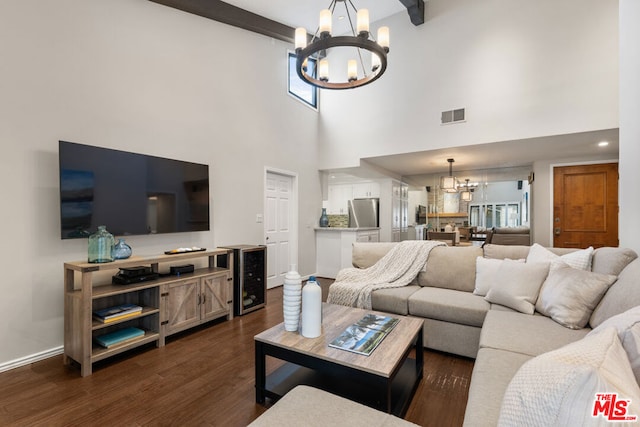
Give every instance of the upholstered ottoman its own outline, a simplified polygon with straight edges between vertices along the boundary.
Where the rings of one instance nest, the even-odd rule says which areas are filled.
[[[368,427],[404,427],[417,425],[394,416],[312,387],[301,385],[294,388],[252,423],[248,426],[253,427],[271,426],[276,427],[297,427],[301,426],[310,427],[317,426],[322,427],[331,426]]]

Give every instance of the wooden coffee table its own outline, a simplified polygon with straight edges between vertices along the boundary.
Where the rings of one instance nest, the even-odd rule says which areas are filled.
[[[257,403],[264,403],[266,397],[277,400],[298,384],[311,385],[398,416],[404,416],[423,373],[423,320],[397,315],[324,303],[323,310],[322,335],[317,338],[305,338],[297,332],[286,332],[283,322],[255,336],[255,382]],[[369,356],[360,355],[349,351],[329,347],[329,343],[344,331],[346,327],[358,321],[367,313],[381,314],[399,318],[400,322],[395,327]],[[266,356],[274,357],[286,362],[267,377],[266,373]],[[415,358],[408,357],[415,344]]]

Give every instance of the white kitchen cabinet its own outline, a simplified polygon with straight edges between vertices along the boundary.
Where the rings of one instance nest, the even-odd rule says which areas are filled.
[[[365,182],[361,183],[357,183],[353,184],[353,198],[376,198],[380,197],[380,185],[376,182]]]
[[[356,242],[379,242],[379,230],[371,230],[367,231],[358,231],[356,234]]]
[[[353,186],[350,184],[336,184],[328,186],[328,214],[337,215],[348,215],[348,201],[353,198]]]
[[[352,247],[354,242],[373,242],[379,240],[379,228],[373,228],[362,229],[352,228],[316,228],[316,269],[318,277],[331,278],[335,278],[338,272],[343,268],[352,267]]]
[[[397,241],[406,240],[408,231],[408,184],[393,180],[391,186],[391,223],[392,229],[391,231],[392,241]]]

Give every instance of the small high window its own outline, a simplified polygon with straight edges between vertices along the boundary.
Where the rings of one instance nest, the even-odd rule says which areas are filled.
[[[302,80],[297,74],[296,69],[296,55],[292,52],[288,52],[288,93],[295,98],[316,110],[318,109],[318,89]],[[315,76],[316,72],[316,59],[310,58],[309,57],[307,65],[308,69],[307,73]]]

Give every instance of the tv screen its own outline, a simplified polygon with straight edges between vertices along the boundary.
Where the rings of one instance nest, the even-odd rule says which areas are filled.
[[[210,230],[209,213],[209,178],[208,165],[187,162],[63,141],[59,141],[61,239],[85,238],[96,231],[99,225],[105,225],[108,231],[117,236],[200,231]]]

